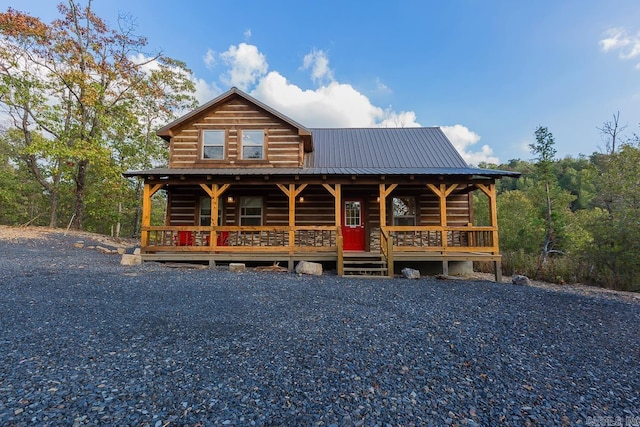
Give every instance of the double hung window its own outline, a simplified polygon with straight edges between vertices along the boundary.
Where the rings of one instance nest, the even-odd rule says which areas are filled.
[[[203,130],[202,135],[203,147],[202,158],[212,160],[223,160],[225,157],[225,130]]]
[[[264,130],[242,130],[242,139],[241,143],[242,151],[241,158],[244,160],[260,160],[264,159]]]

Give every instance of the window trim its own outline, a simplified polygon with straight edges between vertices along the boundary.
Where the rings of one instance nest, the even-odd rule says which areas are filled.
[[[262,162],[267,161],[267,134],[266,130],[259,128],[247,128],[243,129],[240,129],[238,133],[238,139],[239,151],[238,161],[247,162]],[[261,158],[244,158],[244,151],[245,145],[248,147],[257,147],[259,144],[245,144],[244,139],[244,132],[262,132],[262,142],[261,146],[262,152]]]
[[[213,161],[224,161],[227,159],[228,147],[228,131],[225,129],[202,129],[200,132],[200,160],[208,162]],[[220,132],[223,136],[223,140],[222,144],[205,144],[205,132]],[[222,146],[222,158],[209,158],[205,157],[205,149],[207,146],[214,147]]]

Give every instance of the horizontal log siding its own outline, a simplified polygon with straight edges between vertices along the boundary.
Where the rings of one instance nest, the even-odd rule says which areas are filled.
[[[470,221],[469,199],[467,194],[454,194],[449,195],[447,198],[447,226],[467,226]]]
[[[426,191],[421,193],[419,198],[418,207],[420,217],[417,223],[422,226],[440,226],[440,221],[439,198],[430,191]]]
[[[184,189],[176,189],[171,192],[169,211],[169,225],[174,226],[185,226],[196,225],[196,207],[201,193],[194,188],[186,188]]]
[[[221,106],[216,110],[203,117],[198,117],[177,132],[171,139],[170,147],[169,168],[207,167],[207,163],[216,168],[223,167],[229,167],[248,166],[245,161],[238,162],[241,152],[239,137],[239,130],[246,129],[264,130],[266,135],[266,145],[265,156],[268,163],[275,167],[301,167],[302,155],[302,141],[296,130],[276,117],[240,99],[235,99]],[[201,159],[201,146],[199,142],[199,137],[201,129],[223,129],[228,131],[225,152],[226,158],[224,162],[216,161],[210,162]]]

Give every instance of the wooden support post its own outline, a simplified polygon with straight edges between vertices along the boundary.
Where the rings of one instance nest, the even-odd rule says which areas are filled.
[[[498,222],[497,213],[497,195],[496,191],[495,184],[486,185],[478,183],[476,186],[478,188],[489,197],[490,224],[493,229],[492,235],[493,241],[493,247],[492,252],[497,255],[499,252]]]
[[[322,184],[325,189],[332,195],[334,196],[334,213],[336,232],[336,239],[337,255],[336,268],[338,276],[343,276],[344,274],[343,240],[341,226],[342,216],[341,203],[341,184],[335,184],[335,188],[328,184]]]
[[[386,212],[386,199],[390,194],[397,186],[397,184],[392,184],[387,187],[386,184],[379,184],[379,199],[380,221],[380,226],[382,230],[387,225],[386,222],[387,213]]]
[[[288,218],[289,230],[288,234],[289,242],[289,254],[292,255],[294,251],[295,245],[295,199],[307,186],[307,184],[302,184],[296,188],[296,185],[292,183],[293,184],[289,184],[288,188],[282,184],[277,184],[278,188],[288,197],[288,203],[289,207],[288,214]],[[290,261],[289,266],[291,267],[292,263]]]
[[[444,249],[448,246],[447,231],[446,229],[447,225],[447,207],[446,202],[447,196],[457,188],[459,184],[453,184],[448,188],[446,184],[442,183],[437,187],[432,184],[427,184],[427,187],[435,194],[439,197],[440,219],[440,224],[442,228],[441,233],[441,242]]]
[[[141,245],[143,248],[148,246],[149,240],[149,231],[144,229],[150,226],[151,216],[152,201],[151,199],[154,194],[164,186],[164,184],[151,184],[145,183],[143,189],[142,214],[142,222]]]
[[[212,231],[210,232],[209,247],[217,247],[217,232],[214,227],[218,226],[219,199],[224,192],[230,187],[230,184],[225,184],[221,186],[217,184],[212,184],[210,187],[205,184],[200,184],[200,187],[210,196],[211,200],[211,216],[210,227],[212,227]]]

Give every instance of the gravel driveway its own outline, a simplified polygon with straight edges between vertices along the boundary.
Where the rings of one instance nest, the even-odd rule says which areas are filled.
[[[118,256],[72,247],[77,237],[51,235],[45,240],[0,240],[0,426],[53,425],[211,426],[222,425],[293,426],[507,426],[640,425],[640,303],[626,299],[480,281],[383,279],[377,280],[347,279],[328,274],[318,278],[279,273],[176,269],[153,263],[138,267],[120,267]]]

